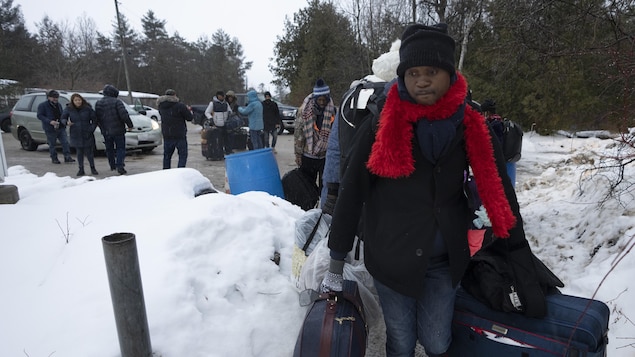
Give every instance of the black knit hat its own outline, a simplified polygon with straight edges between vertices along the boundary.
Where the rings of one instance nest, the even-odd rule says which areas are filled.
[[[47,97],[58,98],[59,96],[59,92],[55,90],[51,90],[47,93]]]
[[[428,26],[420,24],[414,24],[407,27],[404,31],[401,38],[401,44],[399,52],[400,58],[400,62],[397,71],[398,76],[403,77],[407,69],[418,66],[432,66],[441,68],[449,72],[451,76],[455,73],[455,41],[448,33],[447,24],[443,23],[439,23],[432,26]]]

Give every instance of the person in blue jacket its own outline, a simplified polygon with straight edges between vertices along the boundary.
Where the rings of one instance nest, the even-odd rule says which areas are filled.
[[[249,136],[254,150],[260,149],[264,148],[264,143],[262,137],[262,133],[264,129],[263,110],[263,106],[259,99],[255,90],[250,90],[247,94],[248,102],[246,106],[237,108],[239,113],[248,117],[249,127]]]
[[[42,123],[42,127],[46,135],[49,148],[49,153],[53,164],[60,164],[55,146],[58,139],[62,147],[62,151],[65,159],[64,161],[68,163],[76,161],[71,157],[69,144],[66,129],[66,120],[62,120],[61,117],[63,110],[62,106],[58,103],[59,93],[55,90],[50,90],[47,94],[47,100],[39,104],[37,111],[37,117]]]
[[[70,145],[76,149],[78,165],[79,170],[76,176],[81,176],[85,175],[84,166],[84,155],[90,166],[91,174],[98,175],[95,165],[94,156],[94,151],[95,143],[94,132],[97,126],[96,115],[91,105],[78,93],[74,93],[71,97],[71,101],[64,110],[61,116],[62,120],[67,120],[70,132]]]

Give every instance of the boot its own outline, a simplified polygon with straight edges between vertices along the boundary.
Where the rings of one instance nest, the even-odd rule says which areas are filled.
[[[93,175],[97,175],[99,174],[95,167],[93,166],[91,166],[91,174]]]
[[[69,156],[70,157],[66,157],[64,161],[67,163],[71,163],[76,161],[76,160]]]
[[[82,168],[80,168],[77,174],[78,177],[86,175],[85,174],[84,169]]]
[[[61,163],[58,158],[53,158],[52,161],[53,164],[59,164]]]

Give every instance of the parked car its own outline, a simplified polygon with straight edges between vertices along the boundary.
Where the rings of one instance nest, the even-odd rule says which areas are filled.
[[[5,131],[3,132],[9,133],[11,130],[11,123],[10,108],[7,108],[0,111],[0,130]]]
[[[288,105],[282,103],[277,100],[272,99],[278,105],[279,111],[281,116],[282,124],[277,134],[282,134],[286,128],[289,133],[293,134],[295,126],[296,115],[298,108]],[[246,93],[238,93],[236,95],[239,106],[245,106],[247,102],[247,97]],[[258,97],[260,101],[264,101],[264,93],[258,93]]]
[[[35,151],[39,145],[47,143],[46,136],[42,128],[41,122],[37,117],[37,109],[39,104],[47,100],[46,92],[34,92],[23,95],[14,106],[11,114],[12,134],[15,139],[19,140],[23,149],[29,151]],[[148,153],[158,146],[162,144],[162,136],[159,123],[155,120],[140,114],[126,105],[127,110],[134,125],[133,130],[126,132],[126,150],[141,150]],[[100,152],[105,150],[104,138],[98,127],[95,132],[95,149]],[[63,108],[70,103],[70,97],[74,92],[60,90],[59,102]],[[103,95],[96,93],[80,93],[94,108],[96,103]]]
[[[192,111],[193,117],[192,123],[194,124],[203,126],[204,122],[206,121],[205,112],[205,111],[208,106],[208,104],[194,104],[189,106],[190,110]]]
[[[139,113],[146,116],[159,122],[161,121],[161,117],[160,112],[156,109],[149,106],[141,105],[130,105],[131,109],[132,108]]]

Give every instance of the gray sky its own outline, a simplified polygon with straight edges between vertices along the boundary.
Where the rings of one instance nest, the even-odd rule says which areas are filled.
[[[166,29],[171,36],[176,32],[191,43],[204,35],[210,36],[219,29],[223,29],[231,38],[236,37],[243,47],[245,60],[253,62],[252,69],[247,72],[248,85],[254,87],[264,82],[266,89],[274,90],[269,82],[274,79],[267,66],[273,56],[273,47],[278,37],[283,35],[285,15],[292,21],[294,15],[299,9],[307,7],[307,0],[279,0],[265,1],[253,0],[239,1],[199,0],[155,0],[151,1],[129,0],[120,0],[119,11],[125,15],[132,26],[138,32],[142,32],[141,19],[150,9],[154,11],[155,17],[166,22]],[[76,24],[76,19],[84,14],[95,21],[98,30],[104,34],[110,34],[116,18],[115,1],[97,0],[57,0],[53,1],[35,0],[14,0],[14,6],[19,4],[27,27],[31,33],[37,33],[36,25],[47,15],[56,23],[66,21],[71,25]]]

